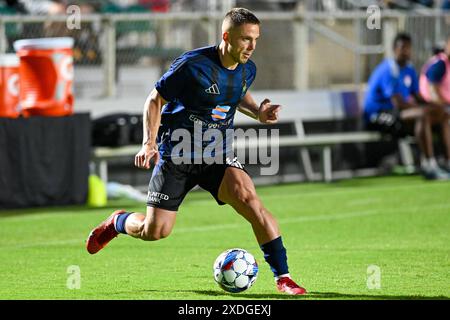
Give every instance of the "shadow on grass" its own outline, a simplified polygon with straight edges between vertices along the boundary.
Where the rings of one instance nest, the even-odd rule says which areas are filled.
[[[181,294],[185,295],[190,293],[202,295],[210,297],[221,297],[245,299],[261,299],[272,300],[270,299],[282,300],[331,299],[344,300],[342,299],[351,300],[450,300],[450,297],[440,296],[401,295],[382,295],[350,294],[331,292],[310,292],[306,295],[300,295],[296,296],[279,293],[267,294],[254,294],[250,293],[232,294],[221,291],[209,290],[176,290],[172,291],[162,290],[138,290],[132,292],[137,293],[152,293]],[[113,294],[123,294],[127,292],[118,292]],[[192,297],[187,298],[192,300]]]

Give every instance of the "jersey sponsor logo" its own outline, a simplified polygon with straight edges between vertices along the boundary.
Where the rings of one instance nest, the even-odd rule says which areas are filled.
[[[150,192],[149,190],[147,201],[149,202],[156,203],[160,203],[161,200],[169,200],[169,196],[165,194],[157,192]]]
[[[227,114],[231,107],[229,106],[223,106],[217,105],[212,111],[211,118],[212,116],[213,121],[216,121],[223,120],[226,118]]]
[[[233,119],[230,119],[224,122],[219,123],[209,122],[203,120],[199,118],[194,115],[190,115],[189,118],[190,121],[194,122],[194,124],[198,124],[202,126],[203,127],[210,129],[220,129],[225,127],[225,128],[229,126]]]
[[[215,82],[213,85],[205,90],[205,92],[210,94],[219,95],[220,93],[220,91],[218,86]]]

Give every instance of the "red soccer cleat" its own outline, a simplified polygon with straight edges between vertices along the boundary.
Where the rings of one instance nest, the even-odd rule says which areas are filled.
[[[125,210],[116,210],[104,221],[101,224],[91,231],[86,242],[86,246],[87,250],[90,254],[95,254],[107,245],[113,238],[117,237],[119,233],[115,229],[114,225],[114,221],[115,217],[125,212]]]
[[[278,291],[293,295],[300,295],[305,294],[307,293],[306,289],[303,288],[296,284],[291,278],[287,277],[282,277],[277,280],[277,287]]]

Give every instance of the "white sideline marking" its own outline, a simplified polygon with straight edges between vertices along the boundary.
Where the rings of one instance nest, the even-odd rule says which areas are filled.
[[[378,187],[370,187],[362,189],[357,188],[353,188],[349,190],[344,189],[336,190],[329,189],[324,191],[311,192],[295,194],[266,194],[260,197],[262,200],[276,198],[276,199],[289,198],[294,198],[308,196],[330,196],[355,193],[362,193],[360,192],[368,193],[368,191],[388,191],[392,190],[396,191],[400,189],[409,189],[416,188],[420,189],[425,188],[430,188],[443,185],[447,181],[435,181],[428,183],[417,183],[405,185]],[[47,218],[54,218],[58,217],[58,213],[48,213],[44,214],[39,214],[35,216],[31,214],[27,216],[19,215],[15,216],[1,217],[0,213],[0,221],[8,221],[8,222],[17,220],[21,222],[39,220]],[[183,205],[189,206],[192,205],[209,205],[214,203],[213,197],[205,199],[194,199],[186,201]],[[65,217],[76,216],[80,214],[74,213],[66,214]],[[373,198],[373,194],[368,194],[369,197]]]
[[[36,214],[32,213],[27,215],[27,214],[23,215],[21,214],[8,216],[6,217],[1,217],[1,213],[0,216],[0,221],[2,221],[15,222],[16,220],[19,222],[26,222],[30,221],[43,220],[49,218],[55,218],[60,219],[61,217],[60,213],[42,213]],[[76,217],[80,215],[80,213],[71,213],[69,214],[64,214],[64,218],[67,218]]]
[[[315,221],[338,220],[354,218],[392,213],[406,212],[399,208],[392,208],[394,209],[374,210],[370,210],[348,213],[329,215],[308,216],[304,216],[289,218],[283,218],[277,219],[279,224],[295,223],[302,222]],[[6,245],[0,246],[0,250],[15,249],[45,246],[55,246],[71,244],[84,244],[85,239],[70,239],[66,240],[61,240],[42,242],[27,243],[15,245]],[[182,228],[175,229],[173,234],[179,234],[197,232],[205,232],[218,230],[231,229],[242,227],[246,222],[241,223],[197,227]],[[425,208],[417,208],[411,209],[406,213],[415,213],[420,214],[420,213],[430,209],[446,209],[450,208],[450,203],[446,203],[444,204],[431,204]],[[206,201],[210,202],[212,200],[203,199],[202,202]],[[398,189],[398,187],[394,188],[385,188],[388,189]],[[405,186],[406,188],[410,188],[410,186]]]
[[[379,212],[372,210],[367,210],[369,211],[364,211],[347,214],[327,215],[309,216],[305,216],[290,218],[283,218],[277,219],[279,224],[283,224],[313,221],[336,220],[346,219],[366,216],[379,214]],[[246,223],[242,223],[228,224],[223,225],[205,226],[201,227],[181,228],[173,231],[174,234],[182,233],[203,232],[211,231],[215,230],[232,229],[241,227]]]
[[[11,249],[19,249],[35,247],[40,247],[55,246],[66,245],[75,244],[79,243],[84,245],[84,240],[82,239],[71,239],[67,240],[61,240],[42,242],[31,243],[27,243],[16,245],[4,245],[0,246],[0,250]]]
[[[431,182],[431,184],[423,184],[421,183],[406,185],[383,187],[373,187],[361,189],[355,188],[348,190],[343,189],[339,190],[334,190],[330,189],[326,190],[312,192],[291,194],[287,193],[283,194],[278,194],[274,193],[261,195],[261,192],[258,193],[260,197],[264,203],[264,199],[273,199],[298,198],[312,196],[318,196],[322,197],[326,195],[328,197],[338,195],[357,193],[367,193],[368,198],[367,201],[372,201],[373,197],[373,194],[367,192],[370,191],[397,191],[400,189],[420,189],[425,188],[429,189],[436,186],[442,186],[442,184],[447,182],[441,181],[437,182]],[[209,205],[213,200],[211,197],[206,199],[196,199],[188,200],[186,204],[191,205]],[[358,201],[364,201],[362,199]]]
[[[351,207],[361,206],[364,205],[364,206],[369,205],[380,203],[384,200],[380,198],[374,198],[370,197],[372,198],[364,198],[360,199],[352,200],[348,202],[348,206]]]
[[[365,211],[343,214],[311,216],[306,216],[290,218],[284,218],[278,219],[278,223],[282,224],[303,222],[312,221],[337,220],[380,214],[381,213],[374,210]],[[244,220],[240,223],[208,226],[195,227],[181,228],[173,230],[173,234],[179,234],[197,232],[206,232],[218,230],[232,229],[241,227],[246,224]],[[73,244],[84,244],[84,239],[68,239],[70,240],[40,242],[34,243],[28,243],[10,246],[0,246],[0,249],[15,249],[44,246],[53,246]]]
[[[371,210],[340,214],[311,216],[303,216],[291,218],[282,218],[278,219],[278,224],[288,224],[302,222],[308,222],[332,220],[339,220],[386,214],[402,212],[401,209],[394,208],[390,210]],[[69,240],[58,241],[60,240],[36,243],[30,243],[8,246],[9,245],[0,246],[0,250],[5,249],[15,249],[44,246],[54,246],[72,244],[81,244],[84,246],[85,239],[67,239]],[[244,221],[241,223],[196,227],[183,228],[175,229],[173,234],[179,234],[197,232],[203,232],[239,228],[246,224]],[[429,205],[426,209],[446,209],[450,208],[450,203],[445,204]],[[412,209],[407,213],[419,213],[424,210],[421,208],[416,208],[416,210]]]

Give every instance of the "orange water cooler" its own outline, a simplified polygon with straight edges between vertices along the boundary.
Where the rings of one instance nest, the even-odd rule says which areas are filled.
[[[20,113],[19,100],[19,58],[14,54],[4,54],[0,56],[0,117],[15,118],[19,117]]]
[[[29,39],[19,40],[13,43],[15,50],[20,59],[19,75],[20,81],[20,103],[23,116],[37,115],[46,116],[64,116],[72,114],[74,101],[73,94],[73,38],[63,37],[61,38],[51,38]]]

